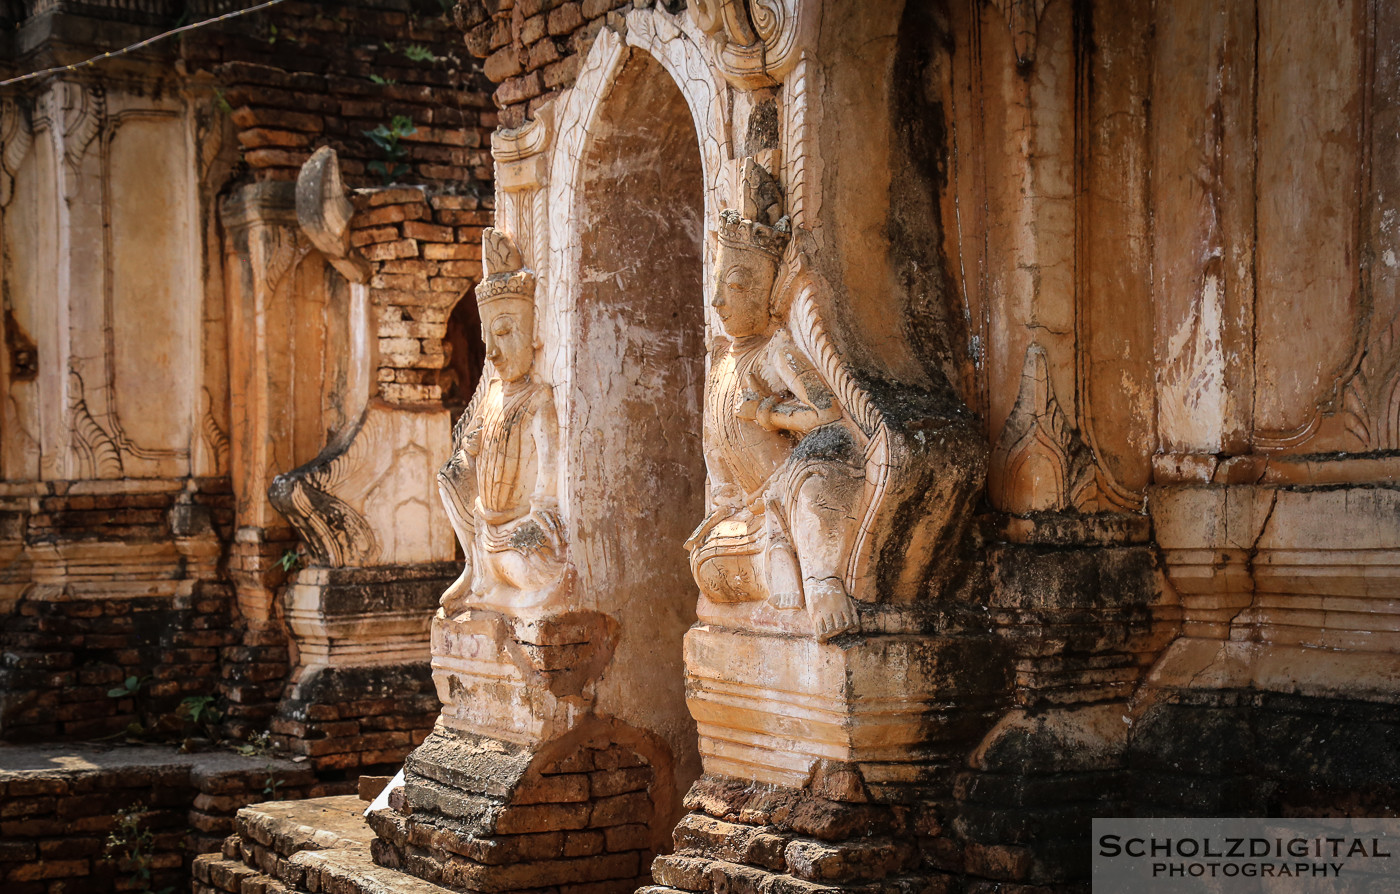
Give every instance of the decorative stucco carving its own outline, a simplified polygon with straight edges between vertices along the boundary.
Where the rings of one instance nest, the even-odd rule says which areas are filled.
[[[204,408],[200,424],[201,434],[212,458],[215,474],[226,474],[230,464],[230,438],[214,414],[215,404],[213,396],[209,388],[203,388]]]
[[[313,565],[332,567],[377,564],[381,549],[373,529],[360,511],[337,494],[365,463],[367,458],[381,451],[392,451],[394,445],[375,435],[375,426],[366,425],[363,419],[343,437],[336,439],[313,461],[275,478],[267,492],[272,505],[289,520],[305,543]]]
[[[106,119],[106,95],[102,88],[70,82],[58,82],[48,94],[48,120],[60,136],[67,198],[71,201],[80,183],[79,170],[88,149],[96,139]]]
[[[498,131],[492,135],[492,154],[496,163],[497,221],[509,226],[518,238],[517,245],[522,257],[539,278],[548,238],[548,158],[546,151],[550,145],[554,124],[554,107],[550,102],[537,110],[534,117],[520,128]],[[544,286],[537,280],[537,289]]]
[[[483,235],[483,279],[477,291],[489,367],[472,402],[455,427],[452,455],[439,473],[439,493],[467,557],[461,577],[443,594],[442,604],[449,617],[473,607],[489,607],[509,611],[553,608],[567,593],[573,576],[566,555],[566,535],[556,499],[556,459],[558,427],[551,386],[535,378],[535,278],[510,236],[491,227]]]
[[[700,0],[688,7],[694,21],[703,32],[711,37],[716,60],[728,81],[736,87],[750,89],[778,84],[796,62],[803,7],[812,5],[788,0]]]
[[[780,135],[782,140],[783,182],[787,185],[789,214],[796,229],[810,224],[820,215],[820,185],[823,168],[818,142],[821,111],[817,98],[820,94],[820,70],[804,54],[782,86],[780,107],[785,120]]]
[[[75,372],[70,372],[71,445],[78,464],[78,478],[120,478],[123,474],[122,453],[115,440],[94,418],[88,408],[82,376]]]
[[[0,208],[7,206],[12,198],[14,178],[32,143],[32,131],[26,110],[15,99],[0,100]]]
[[[1017,400],[1003,428],[991,458],[989,481],[991,501],[1000,509],[1016,514],[1089,508],[1097,494],[1096,468],[1091,452],[1078,436],[1056,397],[1044,348],[1033,342],[1027,351]]]
[[[721,603],[768,601],[775,609],[807,608],[813,633],[821,642],[858,626],[854,600],[871,601],[910,598],[928,558],[887,549],[891,539],[909,536],[893,518],[894,511],[907,497],[911,455],[903,446],[899,424],[883,413],[849,367],[823,325],[817,304],[818,280],[794,246],[779,184],[765,168],[748,158],[742,172],[743,209],[722,211],[712,301],[725,333],[713,354],[706,390],[705,450],[714,507],[687,543],[697,584],[708,599]],[[883,557],[884,573],[876,573],[877,556]],[[948,520],[935,511],[938,525]]]

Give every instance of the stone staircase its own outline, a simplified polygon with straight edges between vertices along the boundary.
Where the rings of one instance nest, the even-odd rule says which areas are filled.
[[[388,894],[449,894],[448,890],[374,863],[369,848],[374,835],[361,816],[367,802],[353,795],[293,801],[270,802],[243,808],[237,815],[235,833],[226,839],[221,853],[202,855],[194,860],[192,894]]]

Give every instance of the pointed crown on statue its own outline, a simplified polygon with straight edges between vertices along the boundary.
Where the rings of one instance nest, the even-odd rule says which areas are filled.
[[[522,255],[509,235],[501,229],[487,228],[482,235],[483,278],[476,288],[478,305],[483,306],[496,300],[513,299],[534,302],[535,274],[525,266]]]
[[[775,261],[780,260],[791,236],[790,220],[783,213],[783,199],[780,185],[770,172],[752,158],[746,158],[743,164],[740,193],[742,210],[726,209],[720,213],[719,238],[722,243],[735,248],[756,250],[771,256]]]

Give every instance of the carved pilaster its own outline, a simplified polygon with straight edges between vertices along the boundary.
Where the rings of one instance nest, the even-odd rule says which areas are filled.
[[[497,224],[518,235],[515,241],[525,261],[537,272],[544,269],[545,253],[548,249],[548,152],[552,141],[554,125],[554,106],[550,104],[539,109],[533,118],[520,128],[495,132],[492,136],[492,155],[496,162]]]

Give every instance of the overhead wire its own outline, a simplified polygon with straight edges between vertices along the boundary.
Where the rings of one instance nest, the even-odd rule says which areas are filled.
[[[176,35],[263,10],[284,2],[286,0],[267,0],[257,5],[172,29],[118,50],[107,52],[76,63],[39,70],[0,81],[1,88],[59,73],[70,72],[130,53]]]

